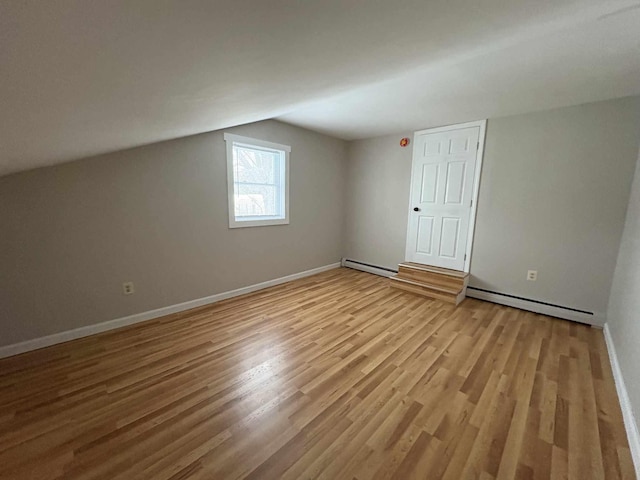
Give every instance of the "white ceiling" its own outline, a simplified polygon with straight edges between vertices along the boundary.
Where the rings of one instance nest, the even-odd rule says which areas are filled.
[[[640,94],[640,0],[349,0],[53,0],[41,1],[3,0],[0,5],[0,175],[272,117],[347,139],[351,139],[629,95]]]

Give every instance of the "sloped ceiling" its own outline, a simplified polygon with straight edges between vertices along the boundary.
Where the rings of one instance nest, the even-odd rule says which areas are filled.
[[[44,2],[0,1],[0,175],[112,151],[269,118],[278,119],[343,138],[350,139],[623,96],[640,94],[640,2],[636,0],[495,0],[475,1],[251,0],[48,0]]]

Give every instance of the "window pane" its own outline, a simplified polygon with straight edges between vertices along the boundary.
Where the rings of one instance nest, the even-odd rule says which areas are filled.
[[[235,216],[240,217],[271,216],[269,217],[282,216],[280,209],[277,186],[269,185],[259,185],[235,183]]]
[[[279,165],[281,156],[279,152],[275,152],[234,145],[234,153],[233,151],[234,162],[235,182],[247,183],[275,184],[279,183]]]

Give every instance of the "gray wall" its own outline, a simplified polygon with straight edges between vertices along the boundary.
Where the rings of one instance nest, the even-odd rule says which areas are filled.
[[[605,314],[638,148],[638,132],[640,128],[640,96],[509,117],[489,119],[471,268],[472,286]],[[399,138],[410,135],[406,132],[396,135],[352,142],[349,147],[345,257],[392,268],[404,259],[410,178],[411,150],[398,147]],[[528,282],[525,278],[528,269],[538,269],[538,282]]]
[[[225,145],[221,131],[156,144],[48,168],[0,177],[0,345],[6,345],[215,294],[340,261],[342,251],[346,142],[275,121],[268,121],[225,130],[239,134],[291,145],[290,198],[290,225],[228,229]],[[136,294],[124,297],[120,287],[123,281],[134,281]]]
[[[487,131],[485,164],[483,168],[471,270],[473,286],[580,309],[605,314],[637,155],[640,126],[640,97],[596,103],[519,116],[490,120]],[[538,270],[538,279],[535,283],[526,280],[527,269]]]
[[[640,364],[640,211],[640,156],[639,156],[629,204],[612,287],[608,313],[608,324],[631,403],[632,408],[637,422],[640,414],[640,377],[637,372]],[[636,426],[640,429],[640,423]]]
[[[403,136],[412,136],[408,133],[350,142],[348,148],[347,182],[345,226],[345,257],[391,268],[397,268],[397,264],[404,259],[409,198],[409,185],[411,173],[412,147],[401,148],[398,143]]]

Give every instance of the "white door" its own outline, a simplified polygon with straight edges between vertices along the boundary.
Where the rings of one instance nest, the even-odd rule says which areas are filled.
[[[472,215],[472,202],[481,126],[475,126],[467,128],[436,129],[432,134],[428,131],[415,133],[414,144],[406,259],[413,262],[462,271],[465,266],[465,258]]]

